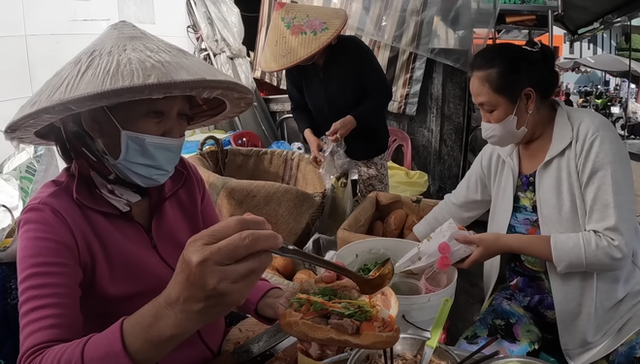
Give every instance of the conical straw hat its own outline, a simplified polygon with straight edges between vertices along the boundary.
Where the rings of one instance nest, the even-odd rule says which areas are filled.
[[[252,105],[254,94],[252,90],[186,51],[157,37],[124,20],[110,26],[94,41],[53,75],[18,111],[4,131],[6,140],[27,144],[48,145],[52,143],[54,124],[66,116],[94,108],[140,99],[186,95],[195,96],[191,111],[195,120],[188,128],[193,129],[218,123],[241,114]]]
[[[261,61],[261,69],[266,72],[275,72],[290,68],[311,57],[326,47],[341,33],[347,22],[347,14],[344,9],[279,2],[275,4],[274,13],[269,28]]]

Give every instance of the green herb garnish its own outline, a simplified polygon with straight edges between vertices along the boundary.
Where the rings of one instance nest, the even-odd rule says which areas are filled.
[[[347,300],[351,298],[343,294],[341,294],[334,289],[329,287],[320,287],[312,294],[310,295],[317,297],[326,301],[343,300]]]
[[[367,303],[363,301],[362,304],[356,303],[340,303],[341,309],[330,309],[329,311],[334,314],[350,319],[360,322],[365,322],[371,320],[373,315],[373,311]]]
[[[380,261],[376,261],[372,263],[367,263],[361,266],[358,270],[358,274],[362,275],[363,276],[368,276],[372,273],[371,272],[378,268],[380,266],[382,262]]]
[[[290,306],[295,309],[299,309],[303,307],[307,302],[307,300],[305,299],[295,297],[290,300]]]
[[[326,308],[322,303],[315,301],[314,300],[311,304],[311,310],[315,312],[318,312],[323,310]]]

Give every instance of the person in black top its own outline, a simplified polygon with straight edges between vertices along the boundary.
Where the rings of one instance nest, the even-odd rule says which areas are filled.
[[[332,143],[344,141],[346,148],[345,153],[355,164],[358,174],[359,195],[365,196],[374,191],[388,192],[389,186],[386,156],[389,139],[389,134],[386,118],[387,107],[392,97],[392,89],[383,69],[370,48],[356,36],[339,34],[346,23],[346,13],[341,9],[294,4],[286,4],[276,8],[267,38],[265,53],[261,61],[262,69],[267,72],[286,69],[287,90],[291,102],[294,119],[308,144],[315,160],[322,162],[322,136],[328,136]],[[317,26],[335,31],[322,40],[312,35],[301,35],[283,31],[278,42],[270,42],[270,38],[274,38],[285,19],[311,19],[323,25]],[[289,58],[273,60],[273,55],[284,54],[290,57],[291,53],[296,53],[295,61]],[[283,52],[283,43],[290,47]],[[289,29],[293,29],[296,24],[289,24]],[[317,45],[307,45],[315,40]]]
[[[572,100],[571,99],[571,93],[569,92],[565,92],[564,103],[565,105],[570,107],[574,107],[574,104]]]

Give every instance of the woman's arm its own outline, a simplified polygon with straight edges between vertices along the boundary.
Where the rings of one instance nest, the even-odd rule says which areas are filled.
[[[387,111],[388,106],[393,96],[392,88],[381,65],[372,50],[362,41],[354,37],[350,45],[351,62],[356,61],[358,73],[360,75],[359,79],[367,93],[367,97],[365,101],[354,110],[349,114],[355,119],[357,123],[375,118],[373,115],[378,115]]]
[[[541,259],[549,262],[553,262],[553,258],[551,244],[551,237],[547,235],[534,235],[506,234],[501,234],[504,240],[503,245],[504,247],[502,251],[510,253],[529,256]]]
[[[304,89],[301,80],[297,77],[295,68],[285,72],[288,97],[290,98],[292,114],[294,116],[294,120],[298,126],[300,133],[304,135],[304,136],[307,141],[307,130],[311,131],[311,126],[313,122],[312,113],[307,103],[304,93]]]
[[[245,301],[238,309],[238,310],[251,316],[267,324],[273,324],[272,317],[267,317],[267,315],[263,315],[258,312],[258,305],[263,298],[266,297],[268,292],[279,287],[273,285],[265,279],[261,279],[256,285],[249,296]],[[216,224],[220,221],[219,217],[207,188],[196,167],[189,162],[188,165],[194,175],[198,180],[197,182],[199,190],[201,205],[200,209],[203,222],[203,228],[207,228]]]
[[[155,299],[130,316],[120,319],[104,331],[83,337],[83,326],[80,303],[81,293],[80,286],[83,276],[78,249],[70,224],[53,208],[38,204],[29,204],[19,218],[20,247],[18,251],[18,268],[21,354],[19,364],[119,363],[126,364],[152,364],[157,362],[181,342],[195,332],[197,328],[184,327],[179,317],[164,305],[161,298]]]
[[[552,234],[550,239],[553,261],[559,273],[578,272],[582,271],[601,272],[618,270],[624,261],[631,259],[630,244],[638,244],[638,222],[635,216],[635,210],[633,178],[628,152],[616,133],[606,124],[603,118],[600,132],[584,141],[577,140],[577,163],[582,195],[586,211],[584,231],[578,233]]]
[[[480,153],[463,179],[453,192],[446,195],[442,201],[425,217],[414,227],[413,231],[419,242],[425,239],[432,233],[449,219],[453,219],[458,224],[463,225],[467,225],[474,221],[489,209],[491,204],[491,192],[483,166],[485,162],[488,147],[485,147]]]

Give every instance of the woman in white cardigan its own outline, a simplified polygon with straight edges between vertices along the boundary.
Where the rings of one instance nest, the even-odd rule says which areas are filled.
[[[628,153],[612,125],[600,115],[587,109],[568,108],[553,100],[552,96],[558,84],[554,52],[547,46],[529,41],[525,47],[509,44],[492,45],[478,52],[471,63],[470,92],[482,115],[482,135],[488,142],[458,187],[413,229],[416,237],[422,241],[449,218],[462,225],[467,225],[490,209],[488,233],[464,238],[461,243],[477,245],[476,250],[461,266],[484,263],[485,292],[488,299],[476,322],[460,339],[458,346],[473,350],[494,336],[501,339],[488,349],[516,355],[536,355],[542,352],[564,356],[569,363],[583,364],[595,362],[613,364],[640,362],[640,228],[635,217],[634,188]]]

